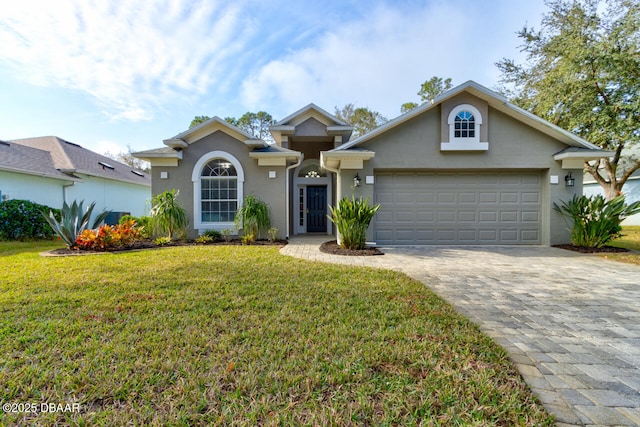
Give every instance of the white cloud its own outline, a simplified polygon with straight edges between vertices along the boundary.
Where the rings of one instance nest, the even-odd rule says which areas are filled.
[[[92,144],[90,149],[95,152],[101,154],[106,155],[104,154],[116,155],[120,153],[128,153],[128,147],[113,141],[101,140],[102,141],[97,141]]]
[[[252,34],[243,18],[240,3],[207,1],[189,2],[177,0],[103,2],[96,0],[60,0],[53,2],[22,0],[4,6],[0,24],[0,61],[7,62],[20,72],[25,80],[38,85],[69,88],[90,93],[112,118],[138,121],[151,118],[153,108],[182,94],[201,94],[227,74],[228,58],[242,49],[248,37]]]
[[[245,79],[242,90],[243,100],[250,109],[284,108],[288,110],[271,114],[285,114],[312,101],[330,111],[351,102],[377,110],[391,118],[399,115],[401,103],[418,100],[417,93],[421,83],[433,76],[452,77],[455,85],[471,79],[490,87],[497,83],[498,70],[493,63],[505,56],[512,56],[518,42],[515,32],[532,16],[537,18],[543,2],[525,7],[519,2],[499,0],[490,3],[470,1],[455,2],[421,2],[404,7],[400,4],[386,5],[381,3],[356,21],[346,22],[331,28],[311,45],[269,62]]]

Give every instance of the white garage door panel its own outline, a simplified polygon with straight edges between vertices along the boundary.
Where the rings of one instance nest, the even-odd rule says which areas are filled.
[[[536,172],[526,173],[462,173],[456,172],[428,173],[424,172],[404,173],[380,173],[375,176],[375,202],[382,204],[374,220],[375,239],[378,244],[541,244],[541,174]]]

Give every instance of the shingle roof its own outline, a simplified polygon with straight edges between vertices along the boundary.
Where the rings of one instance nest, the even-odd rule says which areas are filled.
[[[43,150],[26,146],[11,142],[0,141],[0,170],[3,170],[64,180],[80,181],[77,177],[70,176],[56,169],[50,152]]]
[[[149,174],[136,170],[125,164],[86,149],[78,145],[54,136],[46,136],[44,137],[30,138],[10,141],[12,147],[19,147],[35,149],[47,153],[54,168],[64,175],[82,174],[148,186],[152,185]],[[31,164],[34,168],[37,172],[37,164]],[[31,163],[36,162],[32,159]]]

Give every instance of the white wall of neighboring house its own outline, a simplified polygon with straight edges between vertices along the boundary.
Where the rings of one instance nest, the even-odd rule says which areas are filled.
[[[63,185],[69,183],[65,181],[43,177],[19,173],[4,171],[0,171],[0,190],[3,200],[15,199],[22,200],[27,200],[54,208],[60,208],[63,203]]]
[[[128,212],[132,215],[137,216],[148,215],[151,195],[151,188],[143,185],[134,184],[85,175],[77,175],[83,181],[74,183],[56,179],[6,171],[0,171],[0,192],[3,200],[16,199],[27,200],[54,208],[61,208],[64,201],[70,204],[75,200],[79,202],[83,200],[85,207],[96,201],[95,214],[104,210],[110,210],[116,212]]]
[[[634,202],[640,200],[640,177],[632,177],[624,184],[623,191],[627,203]],[[604,193],[601,186],[594,182],[583,184],[583,194],[587,196],[599,195],[604,195]],[[627,218],[623,223],[623,225],[627,225],[640,226],[640,213]]]
[[[109,210],[115,212],[127,212],[134,216],[140,216],[147,215],[149,210],[147,205],[151,197],[151,188],[146,186],[128,183],[91,176],[77,174],[83,181],[76,184],[66,189],[66,197],[67,203],[84,200],[84,205],[87,206],[94,201],[97,203],[93,211],[97,213],[105,210]]]

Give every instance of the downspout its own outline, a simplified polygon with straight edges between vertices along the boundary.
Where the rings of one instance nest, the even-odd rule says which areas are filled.
[[[62,187],[63,204],[66,203],[67,203],[66,196],[66,189],[75,185],[75,182],[72,181],[70,184],[64,185]]]
[[[290,174],[290,170],[299,166],[302,162],[304,158],[304,154],[302,152],[300,157],[297,162],[287,167],[285,171],[286,177],[285,175],[286,189],[286,210],[285,208],[286,216],[286,240],[289,240],[290,230]]]

